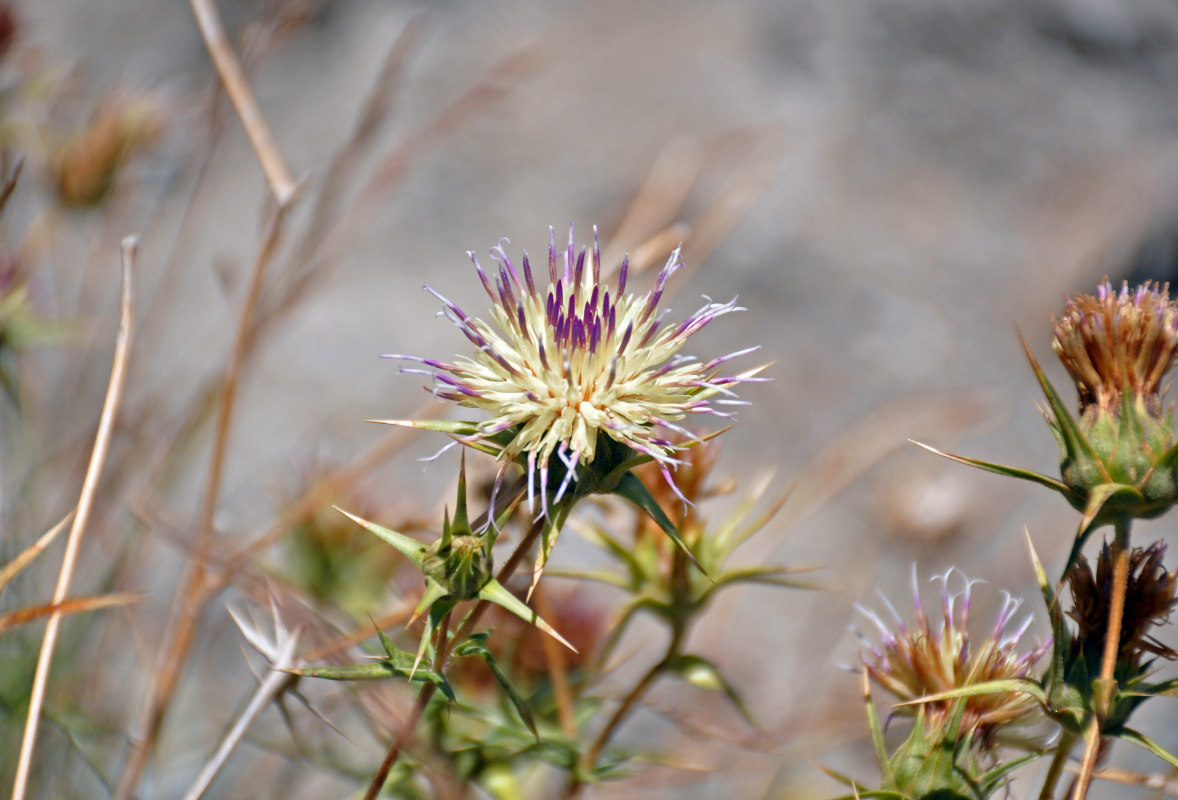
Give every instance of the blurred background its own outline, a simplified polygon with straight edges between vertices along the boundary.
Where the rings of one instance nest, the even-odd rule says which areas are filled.
[[[923,579],[953,566],[980,580],[972,612],[983,636],[1005,590],[1040,611],[1022,532],[1028,529],[1050,573],[1060,569],[1076,520],[1058,497],[935,458],[906,440],[1051,474],[1058,450],[1036,408],[1038,390],[1019,341],[1019,332],[1062,390],[1067,378],[1050,357],[1050,314],[1103,277],[1170,280],[1178,266],[1178,7],[1167,0],[731,0],[727,2],[361,2],[350,0],[222,0],[218,7],[282,155],[302,184],[267,275],[240,378],[214,521],[217,553],[259,542],[241,576],[209,603],[141,785],[141,798],[180,797],[255,684],[227,607],[263,609],[272,594],[348,628],[397,604],[395,568],[364,552],[341,573],[322,565],[342,548],[314,515],[334,501],[403,528],[433,525],[451,491],[457,454],[423,465],[440,444],[431,434],[395,435],[363,420],[413,416],[430,397],[381,353],[406,352],[445,358],[467,346],[420,285],[427,282],[468,310],[484,307],[468,258],[509,237],[508,253],[544,253],[548,228],[575,223],[582,242],[597,224],[607,259],[659,265],[680,241],[688,268],[672,282],[672,318],[736,295],[748,310],[721,320],[693,339],[694,353],[709,358],[757,343],[772,383],[751,385],[716,469],[746,487],[773,473],[770,495],[795,492],[744,559],[822,566],[823,592],[740,590],[716,603],[692,646],[721,665],[757,711],[759,733],[712,699],[664,685],[618,739],[664,753],[672,763],[590,791],[590,797],[832,797],[841,791],[816,762],[870,781],[875,774],[855,675],[857,603],[880,609],[878,590],[908,609],[913,563]],[[73,593],[143,592],[137,604],[65,619],[32,784],[38,797],[106,797],[129,756],[155,655],[195,540],[212,445],[215,399],[270,208],[265,175],[218,83],[188,4],[135,0],[6,2],[0,24],[0,132],[6,177],[24,160],[0,225],[0,358],[6,393],[0,413],[0,563],[12,559],[75,503],[107,381],[118,310],[120,237],[139,234],[136,332],[127,391]],[[331,742],[336,760],[300,753],[279,713],[267,710],[210,797],[348,797],[381,758],[380,736]],[[0,637],[1,774],[10,781],[43,622],[31,622]],[[61,541],[0,595],[0,611],[48,602],[60,563]],[[339,486],[283,517],[321,477],[356,467]],[[596,557],[570,534],[555,557],[566,568]],[[1160,773],[1162,763],[1117,747],[1113,764]],[[1173,750],[1178,733],[1148,712],[1138,724]],[[326,727],[296,703],[293,724],[313,742]],[[306,686],[343,716],[355,696]],[[383,687],[393,720],[412,700],[403,687]],[[1032,793],[1045,764],[1013,782],[1013,797]],[[606,615],[617,597],[595,588],[591,602]],[[1128,797],[1129,789],[1098,784],[1092,797]],[[641,625],[626,652],[643,661]],[[1163,535],[1164,518],[1140,536]]]

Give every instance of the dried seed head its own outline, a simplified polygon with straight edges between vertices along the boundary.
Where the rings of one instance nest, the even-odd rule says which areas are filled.
[[[1130,552],[1129,570],[1117,663],[1136,671],[1145,656],[1160,656],[1172,660],[1178,657],[1178,653],[1154,639],[1149,633],[1153,628],[1168,622],[1171,611],[1178,602],[1175,596],[1175,572],[1167,572],[1162,563],[1166,548],[1164,542],[1157,542],[1146,548],[1135,548]],[[1077,624],[1073,646],[1078,649],[1076,655],[1087,653],[1096,659],[1103,649],[1112,592],[1114,558],[1107,541],[1098,557],[1095,573],[1086,558],[1080,557],[1067,576],[1074,606],[1067,613]]]
[[[163,129],[163,115],[156,100],[147,95],[107,100],[95,113],[88,126],[52,152],[50,165],[59,199],[69,207],[87,207],[99,204],[109,195],[123,166],[132,153],[156,143]]]

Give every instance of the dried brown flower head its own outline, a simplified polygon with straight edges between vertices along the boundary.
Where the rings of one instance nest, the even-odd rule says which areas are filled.
[[[1125,393],[1143,399],[1148,413],[1157,417],[1161,412],[1161,381],[1178,356],[1178,306],[1168,298],[1168,284],[1161,286],[1147,282],[1132,290],[1126,283],[1116,292],[1107,279],[1097,287],[1097,295],[1078,295],[1070,299],[1062,315],[1053,319],[1055,334],[1053,347],[1075,383],[1079,393],[1081,414],[1093,407],[1099,411],[1118,413]]]
[[[1130,563],[1118,657],[1118,662],[1137,666],[1145,654],[1171,659],[1178,658],[1178,653],[1148,635],[1153,627],[1167,623],[1171,611],[1178,602],[1175,596],[1176,573],[1166,571],[1162,563],[1166,548],[1164,542],[1157,542],[1146,548],[1134,548],[1130,555]],[[1082,555],[1067,575],[1073,599],[1073,608],[1067,614],[1078,624],[1074,643],[1077,647],[1098,652],[1102,649],[1107,627],[1112,590],[1114,558],[1107,541],[1098,557],[1095,572]]]

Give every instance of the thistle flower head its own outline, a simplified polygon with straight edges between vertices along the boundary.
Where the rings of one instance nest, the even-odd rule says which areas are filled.
[[[1081,413],[1119,413],[1124,395],[1142,399],[1148,413],[1155,417],[1161,414],[1161,381],[1178,357],[1178,306],[1168,298],[1168,284],[1160,286],[1147,282],[1132,290],[1125,282],[1117,292],[1106,279],[1098,286],[1096,295],[1079,295],[1069,300],[1062,316],[1052,319],[1055,335],[1053,347],[1075,383],[1079,392]]]
[[[1023,601],[1007,596],[988,636],[975,648],[968,631],[972,582],[953,568],[943,575],[934,578],[942,583],[940,624],[936,624],[924,610],[913,574],[915,625],[908,626],[885,597],[884,601],[897,627],[893,631],[872,610],[860,609],[879,629],[880,644],[860,653],[860,659],[872,680],[905,702],[991,681],[1026,677],[1032,667],[1050,649],[1050,641],[1021,654],[1017,646],[1033,620],[1028,616],[1016,625],[1012,622]],[[902,707],[899,712],[921,717],[930,731],[945,731],[951,717],[961,714],[958,736],[986,749],[994,743],[997,733],[1037,712],[1037,702],[1023,693],[995,692]],[[955,574],[961,577],[962,588],[956,592],[951,591],[948,584]]]
[[[1168,622],[1170,613],[1178,601],[1175,595],[1177,574],[1167,571],[1162,563],[1166,548],[1164,542],[1157,542],[1146,548],[1134,548],[1129,555],[1129,568],[1117,662],[1135,672],[1146,655],[1176,659],[1178,654],[1149,635],[1152,628]],[[1093,664],[1097,663],[1104,644],[1112,595],[1114,559],[1107,541],[1097,559],[1095,572],[1084,557],[1080,557],[1067,575],[1074,605],[1068,613],[1078,627],[1072,644],[1076,650],[1088,654]]]
[[[489,416],[466,441],[472,443],[496,437],[504,464],[526,457],[529,480],[529,501],[534,504],[537,486],[545,512],[549,501],[560,502],[581,464],[589,464],[612,442],[657,460],[669,482],[679,446],[668,437],[675,432],[699,440],[678,423],[691,414],[727,415],[721,407],[738,403],[731,388],[752,375],[720,376],[721,364],[756,347],[702,362],[679,353],[689,338],[716,318],[739,309],[734,299],[726,303],[709,302],[678,325],[668,325],[657,308],[669,277],[683,265],[676,248],[647,293],[627,293],[628,260],[623,259],[615,286],[603,282],[596,229],[592,248],[574,249],[572,226],[565,252],[559,255],[550,229],[547,289],[540,288],[526,252],[518,268],[504,249],[505,239],[489,251],[498,266],[489,275],[473,252],[468,254],[492,303],[489,322],[470,315],[427,285],[426,289],[443,303],[443,312],[477,348],[473,355],[446,362],[412,356],[392,356],[422,363],[428,369],[416,370],[433,378],[435,396],[487,412]],[[549,499],[550,465],[561,482]]]

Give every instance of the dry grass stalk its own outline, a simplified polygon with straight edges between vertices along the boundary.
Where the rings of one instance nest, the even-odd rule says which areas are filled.
[[[122,290],[120,320],[113,364],[95,441],[69,537],[53,599],[55,605],[66,600],[80,548],[109,447],[115,420],[123,394],[133,330],[133,275],[137,244],[137,238],[127,236],[122,243]],[[50,615],[44,636],[29,701],[29,707],[13,790],[13,800],[22,800],[26,795],[39,721],[50,667],[63,613],[59,608]]]

